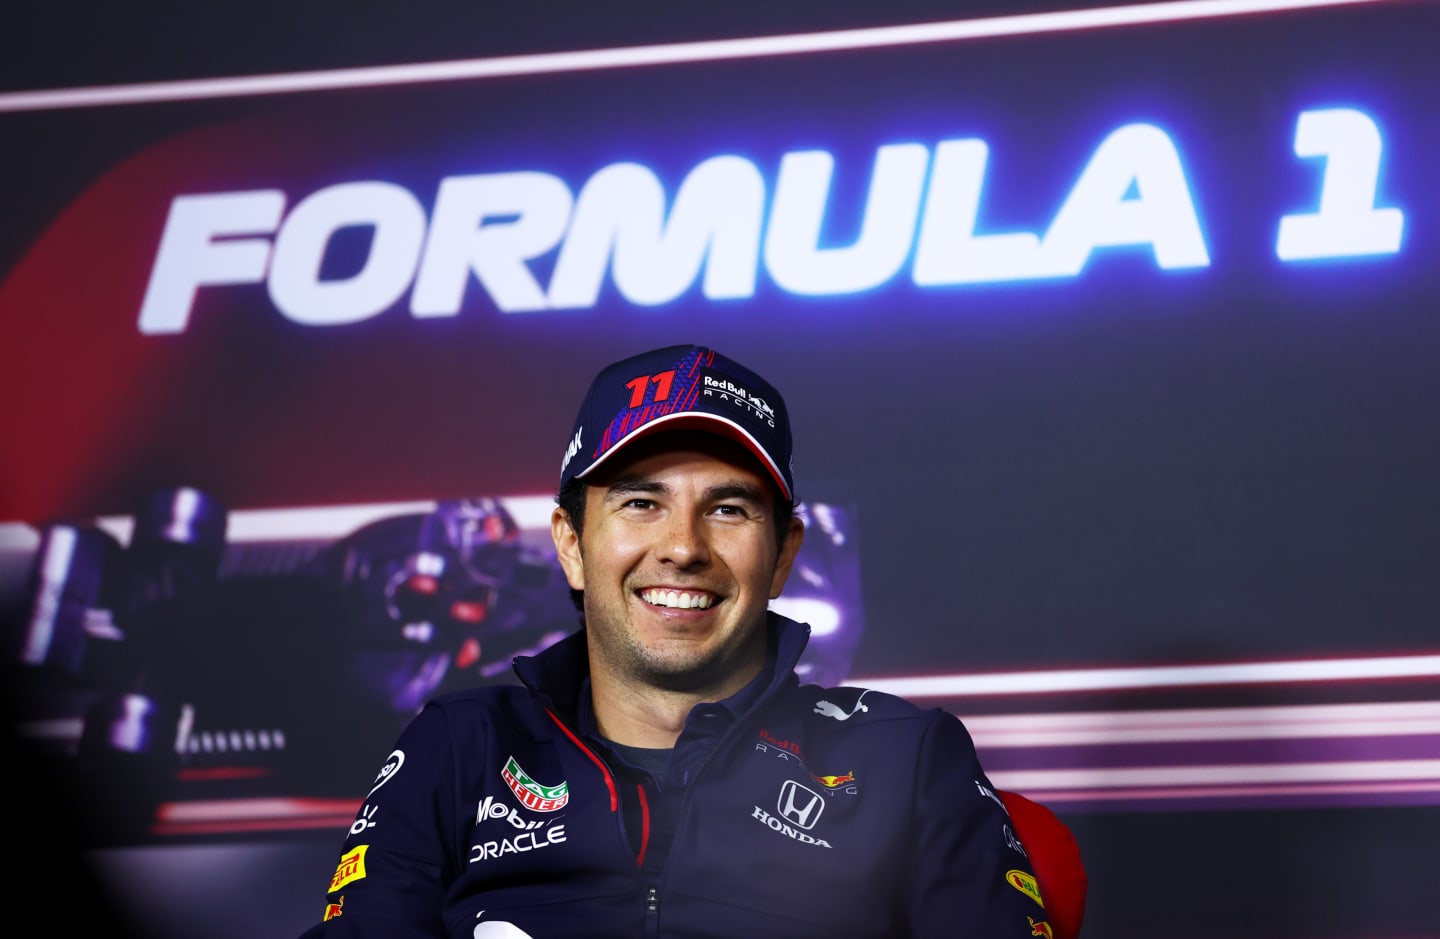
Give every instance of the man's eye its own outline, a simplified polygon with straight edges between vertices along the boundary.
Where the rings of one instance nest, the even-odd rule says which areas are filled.
[[[653,500],[641,498],[633,498],[626,501],[624,505],[628,508],[647,509],[653,507],[654,503]]]
[[[734,517],[742,517],[747,514],[742,506],[736,505],[718,505],[715,510],[717,514]]]

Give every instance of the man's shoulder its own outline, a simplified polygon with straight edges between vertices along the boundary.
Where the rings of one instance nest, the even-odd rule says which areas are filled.
[[[878,760],[898,758],[907,763],[923,752],[944,752],[968,759],[975,751],[967,728],[955,714],[937,706],[926,706],[895,694],[861,686],[837,686],[801,685],[793,687],[781,704],[762,716],[761,743],[780,747],[808,759],[827,757]]]
[[[924,725],[944,713],[938,708],[921,706],[905,698],[889,693],[860,686],[839,686],[799,685],[790,696],[790,707],[804,710],[810,723],[824,726],[828,724],[852,726],[870,725],[879,722],[911,722]]]
[[[399,749],[447,751],[467,765],[492,758],[496,749],[525,749],[533,745],[558,739],[563,734],[543,703],[524,687],[497,685],[445,692],[430,699],[408,724],[398,744]]]
[[[517,685],[489,685],[447,692],[430,699],[424,710],[443,717],[446,723],[464,725],[513,721],[517,718],[544,717],[545,709],[525,687]]]

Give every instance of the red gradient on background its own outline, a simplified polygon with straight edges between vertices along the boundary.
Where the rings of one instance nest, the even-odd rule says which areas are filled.
[[[153,489],[193,485],[232,508],[458,496],[481,489],[542,492],[551,486],[562,441],[536,440],[534,419],[547,405],[531,396],[524,412],[494,405],[535,384],[534,363],[555,361],[553,346],[498,341],[493,310],[476,284],[468,298],[486,305],[453,318],[419,324],[404,309],[408,296],[370,321],[338,328],[301,326],[277,312],[263,283],[201,287],[184,333],[142,336],[137,321],[171,201],[178,195],[282,188],[290,210],[300,198],[341,181],[390,178],[378,164],[395,164],[395,125],[375,108],[361,128],[335,111],[303,107],[189,131],[154,144],[90,184],[32,244],[0,288],[0,387],[7,413],[0,427],[0,521],[43,521],[132,512]],[[405,153],[417,198],[428,202],[443,171],[415,167],[416,153]],[[568,427],[571,415],[565,402],[543,426]],[[505,459],[497,460],[498,441],[505,441]]]
[[[145,337],[138,331],[138,312],[173,195],[211,189],[226,165],[254,165],[264,136],[237,124],[183,134],[154,146],[112,169],[58,215],[0,287],[0,324],[6,350],[0,370],[0,394],[7,403],[5,422],[0,427],[0,448],[8,457],[0,467],[0,518],[38,520],[127,507],[108,504],[106,478],[136,460],[194,390],[192,380],[201,367],[195,337]]]

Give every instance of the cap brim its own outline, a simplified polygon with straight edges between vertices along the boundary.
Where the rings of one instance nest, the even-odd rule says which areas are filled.
[[[692,429],[717,434],[742,445],[765,467],[787,500],[793,500],[793,494],[778,466],[760,444],[740,425],[721,416],[690,411],[659,417],[638,428],[618,441],[604,454],[585,469],[575,475],[575,479],[582,479],[594,472],[636,441],[664,432]]]

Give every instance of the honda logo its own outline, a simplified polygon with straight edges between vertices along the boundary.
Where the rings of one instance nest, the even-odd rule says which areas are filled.
[[[790,779],[782,785],[777,805],[778,814],[801,829],[811,829],[816,823],[824,808],[824,802],[820,794]]]

